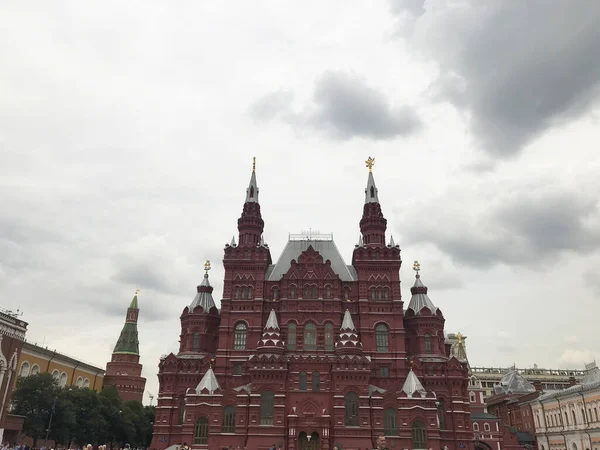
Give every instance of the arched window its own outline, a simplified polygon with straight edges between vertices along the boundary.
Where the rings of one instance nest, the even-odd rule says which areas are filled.
[[[474,392],[470,392],[469,395],[470,401],[471,403],[475,403],[476,399],[476,396]]]
[[[572,410],[571,413],[572,413],[573,425],[577,425],[577,420],[575,410]]]
[[[418,420],[413,423],[412,428],[412,433],[413,447],[412,445],[413,450],[422,449],[428,449],[426,431],[424,423]]]
[[[61,387],[65,387],[67,383],[67,375],[64,371],[60,376],[59,381],[59,386]]]
[[[375,300],[376,298],[376,291],[374,287],[371,287],[370,290],[370,298],[371,300]]]
[[[384,300],[388,300],[389,298],[389,290],[387,287],[383,289],[383,298]]]
[[[243,322],[238,322],[235,327],[234,342],[234,350],[244,350],[246,347],[247,329],[247,325]]]
[[[358,407],[358,397],[356,393],[352,392],[348,392],[345,396],[345,426],[359,426]]]
[[[304,328],[304,350],[316,350],[317,339],[316,332],[316,326],[312,323],[307,323]]]
[[[179,422],[178,422],[180,425],[184,423],[185,413],[185,409],[186,405],[185,398],[182,394],[179,398],[179,414],[178,418]]]
[[[292,286],[290,288],[289,294],[289,298],[291,299],[295,299],[295,288],[296,287]]]
[[[35,364],[34,364],[31,369],[30,375],[35,375],[39,373],[40,372],[40,368],[39,365]]]
[[[382,289],[377,289],[377,298],[380,302],[382,299]]]
[[[192,351],[198,352],[200,348],[200,333],[197,331],[193,333]]]
[[[446,428],[446,419],[445,402],[443,399],[439,399],[436,403],[437,407],[437,411],[439,426],[441,430],[445,430]]]
[[[324,329],[324,338],[325,350],[328,351],[332,351],[334,348],[333,327],[334,326],[330,323],[326,323]]]
[[[276,286],[274,289],[273,287],[273,300],[277,300],[279,296],[278,293],[279,295],[279,290]]]
[[[194,434],[194,444],[199,445],[208,445],[208,418],[204,417],[200,417],[197,421],[195,425]]]
[[[376,328],[376,348],[378,352],[389,352],[389,336],[388,327],[384,324],[379,324]]]
[[[239,299],[240,297],[240,288],[241,287],[237,286],[235,288],[235,299]]]
[[[80,378],[79,376],[76,382],[77,387],[81,388],[82,386],[83,388],[83,379],[80,375]]]
[[[249,299],[253,299],[253,289],[252,287],[248,287],[248,291],[247,298]]]
[[[478,423],[473,423],[473,431],[477,432],[479,431],[479,427]]]
[[[344,290],[344,300],[348,300],[350,296],[350,291],[348,287],[345,287]]]
[[[296,350],[296,324],[291,322],[288,326],[287,341],[287,349],[290,350]]]
[[[222,433],[235,433],[235,407],[230,405],[224,408],[222,428]]]
[[[320,373],[316,371],[315,370],[312,374],[312,380],[311,378],[312,386],[312,391],[315,392],[319,392],[320,390]]]
[[[263,391],[261,394],[260,417],[260,425],[273,425],[274,398],[274,393],[271,391]]]
[[[331,288],[328,284],[328,286],[326,286],[325,291],[325,295],[327,299],[330,299],[331,297]]]
[[[397,436],[397,411],[393,408],[389,408],[384,411],[384,436]]]
[[[90,383],[89,379],[86,378],[84,381],[83,386],[85,388],[89,387]]]
[[[310,295],[310,287],[306,285],[304,288],[304,298],[306,299],[311,298]]]
[[[432,348],[431,335],[429,334],[425,334],[424,338],[425,342],[425,353],[430,354],[432,353]]]
[[[488,432],[490,431],[490,427],[489,423],[484,423],[484,431]]]
[[[54,379],[58,381],[60,377],[60,375],[59,371],[55,369],[54,371],[53,369],[52,375],[54,378]]]
[[[300,372],[299,375],[299,390],[302,391],[306,391],[307,389],[307,376],[306,372]]]
[[[20,370],[19,376],[23,377],[27,377],[30,373],[30,364],[27,362],[23,362]]]

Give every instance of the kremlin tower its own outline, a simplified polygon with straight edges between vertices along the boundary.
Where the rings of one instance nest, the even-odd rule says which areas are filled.
[[[128,308],[125,322],[119,338],[113,351],[111,361],[107,363],[106,370],[106,374],[104,378],[104,386],[115,386],[119,394],[123,401],[133,400],[141,402],[142,400],[145,387],[146,379],[141,376],[142,366],[139,362],[140,357],[137,324],[139,312],[138,301],[138,290],[132,300]]]

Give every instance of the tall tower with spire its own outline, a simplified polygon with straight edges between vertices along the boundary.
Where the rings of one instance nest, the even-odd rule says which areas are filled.
[[[146,379],[141,376],[142,370],[142,366],[139,362],[140,357],[137,324],[139,312],[138,301],[138,296],[139,290],[137,290],[127,310],[125,323],[113,351],[111,361],[106,364],[106,374],[103,382],[104,387],[111,386],[115,387],[124,401],[133,400],[141,402],[142,400],[145,387]]]

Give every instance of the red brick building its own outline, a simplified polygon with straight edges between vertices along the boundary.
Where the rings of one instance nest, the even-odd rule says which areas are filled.
[[[12,391],[15,381],[18,376],[17,367],[20,353],[24,343],[28,324],[20,319],[18,315],[6,310],[0,308],[0,443],[8,442],[12,444],[16,443],[24,422],[24,417],[10,414],[10,410]]]
[[[401,262],[399,246],[385,236],[387,226],[371,170],[368,175],[358,244],[354,248],[351,266],[345,263],[330,235],[291,235],[278,261],[273,263],[269,247],[263,240],[264,223],[258,198],[259,190],[253,169],[238,227],[238,242],[225,245],[223,261],[225,272],[220,311],[216,308],[207,272],[192,303],[181,314],[180,350],[162,358],[159,364],[159,391],[152,448],[161,449],[186,442],[196,448],[222,449],[227,448],[268,449],[273,444],[288,449],[331,449],[336,445],[344,450],[372,448],[377,435],[386,435],[389,449],[473,449],[473,434],[469,423],[468,364],[450,355],[450,344],[444,341],[444,316],[428,297],[428,290],[417,273],[408,307],[404,310],[399,273]]]
[[[125,401],[133,400],[141,402],[142,400],[145,387],[146,379],[141,376],[142,366],[139,362],[140,357],[139,352],[139,343],[137,325],[139,312],[137,291],[127,310],[125,323],[112,355],[111,361],[107,363],[106,372],[104,379],[104,387],[111,386],[115,386],[121,397]]]

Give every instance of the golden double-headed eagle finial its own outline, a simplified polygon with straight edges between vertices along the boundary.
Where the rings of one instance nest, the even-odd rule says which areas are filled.
[[[420,270],[420,264],[419,262],[415,260],[413,266],[413,270],[417,272],[417,275]]]
[[[211,264],[209,260],[206,260],[205,264],[204,265],[204,269],[206,273],[207,275],[208,273],[208,272],[211,268]]]
[[[369,170],[369,172],[372,172],[372,168],[375,162],[375,158],[372,158],[370,155],[366,161],[365,160],[366,166]]]
[[[139,287],[137,290],[136,288],[135,295],[137,296],[139,294],[140,290]]]
[[[460,333],[457,333],[457,335],[458,343],[461,344],[463,343],[463,337],[462,333],[458,332]]]

